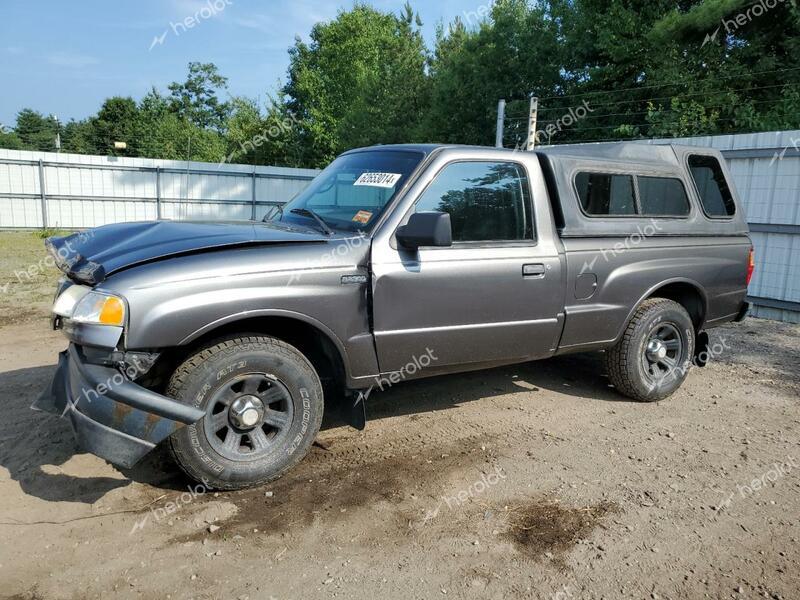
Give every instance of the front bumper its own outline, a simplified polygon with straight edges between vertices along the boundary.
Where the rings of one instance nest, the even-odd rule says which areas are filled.
[[[184,425],[194,423],[204,417],[204,411],[158,394],[132,382],[116,369],[89,363],[80,346],[71,343],[68,350],[60,354],[57,371],[48,389],[37,399],[32,408],[53,413],[69,418],[78,443],[83,449],[121,467],[131,468],[158,444]]]

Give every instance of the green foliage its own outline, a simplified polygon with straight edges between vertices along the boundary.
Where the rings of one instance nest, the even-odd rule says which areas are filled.
[[[561,124],[549,139],[552,143],[745,132],[800,128],[800,11],[795,0],[787,0],[766,11],[749,0],[511,0],[497,0],[438,27],[433,47],[427,48],[421,32],[422,22],[409,2],[397,13],[382,11],[360,1],[331,21],[313,26],[308,43],[297,39],[290,49],[286,84],[264,102],[228,95],[228,82],[213,63],[190,63],[185,81],[170,84],[164,93],[153,89],[137,102],[133,98],[109,97],[94,117],[61,125],[53,118],[28,109],[20,110],[14,130],[0,129],[0,147],[52,151],[60,132],[63,151],[203,161],[319,167],[351,147],[402,142],[493,143],[498,98],[509,100],[506,145],[521,144],[526,135],[528,95],[540,96],[539,128]],[[588,109],[580,119],[564,118],[582,105]],[[128,143],[125,151],[113,150],[115,140]]]
[[[419,122],[428,105],[425,69],[426,53],[417,18],[408,7],[404,16],[383,13],[358,3],[351,11],[341,11],[335,21],[314,25],[309,45],[297,39],[290,51],[289,80],[283,91],[288,98],[287,107],[298,118],[298,133],[306,165],[322,166],[342,151],[357,146],[414,140],[419,133]]]
[[[14,130],[10,130],[0,129],[0,148],[3,148],[15,150],[20,150],[25,149],[25,145]]]
[[[46,117],[40,113],[29,109],[23,109],[17,115],[14,132],[22,144],[25,149],[40,151],[55,151],[55,142],[58,131],[58,126],[57,122],[53,116]]]
[[[230,110],[230,105],[226,102],[219,100],[218,93],[227,90],[227,79],[219,74],[218,69],[213,63],[203,63],[191,62],[189,66],[189,75],[184,83],[172,83],[168,87],[171,94],[170,103],[170,108],[178,117],[186,120],[199,128],[213,128],[221,131]]]

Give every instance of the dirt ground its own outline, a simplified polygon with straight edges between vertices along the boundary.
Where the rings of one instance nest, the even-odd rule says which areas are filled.
[[[184,479],[161,451],[133,470],[124,472],[77,450],[67,422],[28,409],[54,372],[57,354],[67,344],[45,322],[58,272],[45,259],[42,236],[29,233],[0,234],[0,396],[5,416],[0,426],[0,597],[37,599],[132,598],[262,599],[349,598],[543,598],[557,600],[615,598],[800,598],[800,370],[800,327],[753,319],[712,332],[716,355],[709,368],[693,370],[679,394],[654,406],[629,402],[610,389],[598,355],[566,357],[537,363],[402,384],[369,397],[369,427],[362,433],[329,422],[308,458],[285,479],[260,489],[234,493],[212,493]]]
[[[229,598],[233,599],[378,598],[784,598],[800,598],[800,372],[800,327],[753,320],[713,332],[720,353],[706,370],[694,369],[679,394],[654,406],[629,402],[610,389],[596,354],[402,384],[370,397],[368,429],[362,433],[336,425],[325,428],[308,458],[284,480],[258,490],[218,494],[190,486],[161,454],[126,473],[77,450],[66,422],[27,409],[48,382],[64,340],[38,319],[0,327],[0,392],[5,415],[0,426],[0,594],[13,598]]]

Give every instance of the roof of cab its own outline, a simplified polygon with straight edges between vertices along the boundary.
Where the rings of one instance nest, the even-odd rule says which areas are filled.
[[[571,158],[585,160],[618,160],[640,163],[654,162],[662,164],[666,162],[672,166],[678,166],[676,150],[685,147],[672,144],[651,144],[635,142],[613,142],[578,144],[571,144],[537,147],[533,152],[555,158]],[[491,150],[512,154],[519,153],[519,150],[486,146],[447,144],[387,144],[349,150],[346,154],[367,151],[410,151],[422,153],[428,155],[438,150],[451,149],[455,150],[460,149]]]

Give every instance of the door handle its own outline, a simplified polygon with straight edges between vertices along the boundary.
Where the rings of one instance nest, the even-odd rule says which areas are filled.
[[[537,264],[527,264],[523,265],[523,278],[543,278],[546,273],[546,268],[544,264],[539,263]]]

